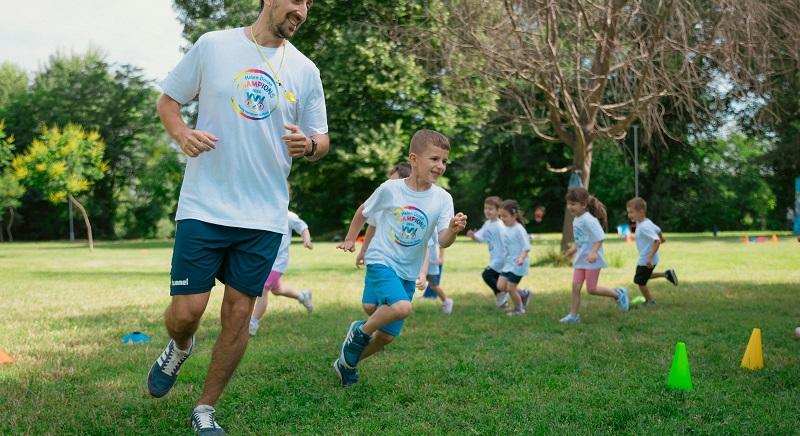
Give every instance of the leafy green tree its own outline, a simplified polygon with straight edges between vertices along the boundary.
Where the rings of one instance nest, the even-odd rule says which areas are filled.
[[[4,107],[12,100],[23,94],[27,91],[28,83],[28,77],[25,71],[19,67],[9,62],[4,62],[0,64],[0,108]]]
[[[63,130],[57,127],[43,131],[39,139],[35,139],[25,153],[14,158],[12,165],[15,175],[24,185],[39,190],[55,205],[60,204],[67,200],[71,202],[81,211],[86,225],[90,250],[93,250],[92,228],[85,207],[74,197],[88,191],[93,183],[101,179],[108,170],[108,166],[103,160],[105,145],[97,131],[86,132],[78,126],[68,124]]]
[[[0,242],[4,241],[2,224],[5,211],[8,210],[9,218],[9,224],[7,228],[9,240],[13,242],[13,237],[11,233],[11,226],[13,223],[14,213],[14,209],[20,205],[20,199],[25,191],[8,166],[12,159],[14,147],[14,138],[6,135],[4,129],[4,123],[0,120]]]
[[[64,126],[71,123],[98,132],[106,145],[103,158],[109,167],[108,176],[94,184],[86,206],[94,219],[96,236],[104,238],[130,235],[125,227],[115,228],[114,222],[120,222],[126,210],[147,206],[136,198],[147,199],[148,203],[172,201],[153,197],[154,192],[142,192],[143,186],[137,178],[149,166],[153,147],[162,147],[170,143],[163,132],[154,109],[158,93],[151,82],[143,76],[141,70],[129,65],[114,65],[106,61],[104,54],[95,49],[82,54],[72,55],[58,53],[52,56],[47,64],[35,74],[31,85],[25,93],[18,95],[0,109],[0,118],[5,117],[8,129],[16,138],[21,147],[27,147],[45,126]],[[30,237],[53,238],[63,234],[63,214],[52,212],[50,204],[38,199],[36,192],[29,192],[19,212],[25,219],[20,230]],[[158,220],[151,222],[138,221],[137,226],[154,228]]]

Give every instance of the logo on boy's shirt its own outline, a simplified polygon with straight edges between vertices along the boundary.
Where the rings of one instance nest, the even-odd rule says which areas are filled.
[[[231,104],[235,112],[248,119],[255,120],[260,120],[268,118],[278,105],[278,86],[275,80],[267,73],[258,69],[244,70],[237,74],[233,81],[235,89],[235,95],[231,97]]]
[[[398,208],[392,212],[397,225],[389,229],[391,240],[403,247],[412,247],[420,244],[428,225],[428,217],[421,209],[409,205]]]

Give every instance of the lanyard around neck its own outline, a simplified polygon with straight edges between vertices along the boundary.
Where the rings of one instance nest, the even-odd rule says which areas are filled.
[[[253,27],[251,25],[250,30],[251,38],[263,60],[274,76],[279,87],[283,89],[286,98],[289,102],[294,103],[297,101],[294,95],[291,91],[286,90],[280,78],[279,73],[282,69],[285,57],[286,45],[284,39],[281,44],[282,48],[282,53],[278,71],[274,69],[255,38],[253,31]]]

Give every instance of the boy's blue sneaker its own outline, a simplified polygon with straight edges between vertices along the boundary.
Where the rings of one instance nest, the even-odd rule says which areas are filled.
[[[339,359],[344,366],[351,369],[355,368],[365,347],[369,344],[371,337],[363,332],[360,327],[365,323],[364,319],[359,321],[354,321],[350,326],[345,339],[342,345]]]
[[[225,435],[224,431],[215,420],[215,408],[208,405],[199,405],[193,409],[190,419],[191,426],[196,435]]]
[[[559,320],[559,322],[563,324],[567,324],[578,323],[580,320],[580,316],[578,315],[567,314],[567,315]]]
[[[357,368],[347,368],[338,358],[333,362],[333,367],[336,373],[340,380],[342,387],[348,387],[355,384],[359,382],[359,376]]]
[[[629,308],[629,302],[626,288],[615,288],[618,294],[617,302],[622,312],[628,312]]]
[[[665,278],[675,286],[679,285],[678,284],[678,279],[676,271],[673,269],[669,269],[665,271]]]
[[[195,343],[195,339],[193,335],[191,345],[188,351],[180,351],[173,340],[170,341],[165,349],[151,367],[148,376],[148,388],[150,393],[153,397],[160,398],[167,394],[176,381],[178,373],[182,365],[191,354]]]

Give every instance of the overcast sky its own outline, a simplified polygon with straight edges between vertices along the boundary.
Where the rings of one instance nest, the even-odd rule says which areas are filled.
[[[9,61],[31,72],[38,70],[57,49],[66,52],[83,53],[91,46],[101,48],[111,62],[132,64],[143,68],[146,76],[152,79],[162,79],[181,57],[180,47],[185,44],[181,36],[181,27],[172,8],[172,0],[0,0],[0,63]]]

